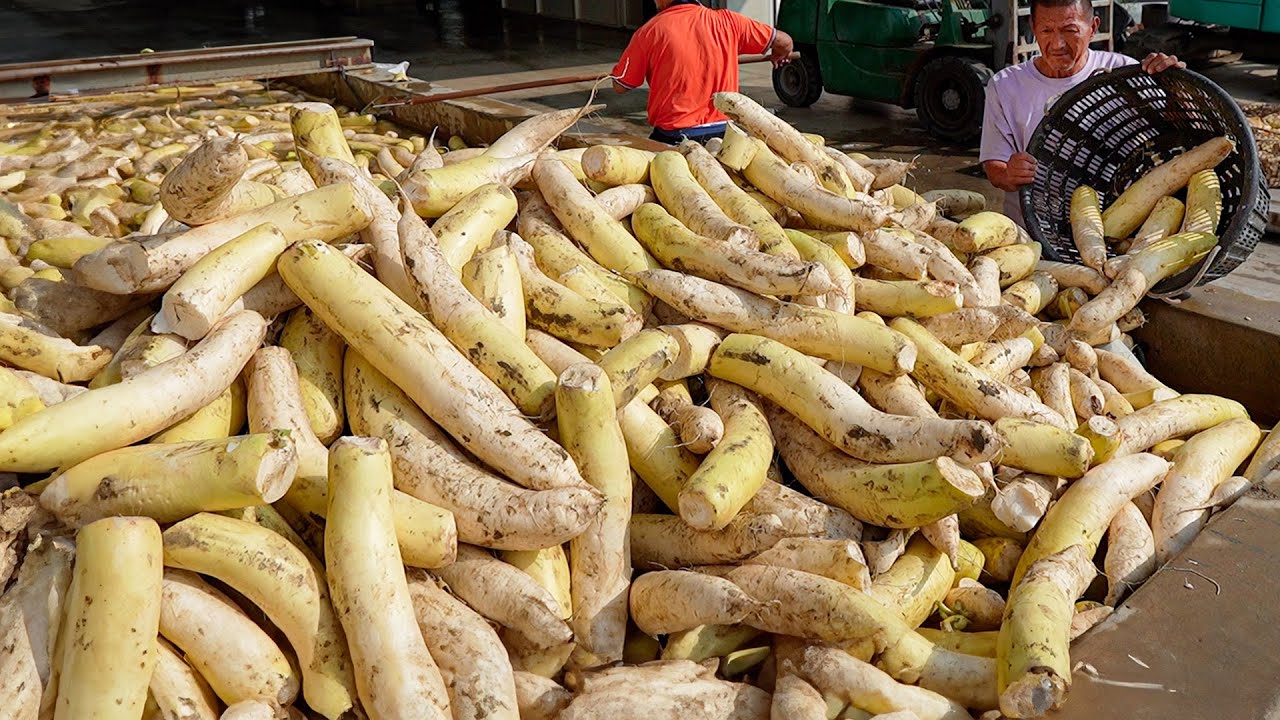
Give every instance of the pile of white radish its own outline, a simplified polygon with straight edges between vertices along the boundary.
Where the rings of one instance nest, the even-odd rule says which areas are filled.
[[[625,146],[549,147],[582,116],[576,109],[535,116],[486,147],[439,151],[428,140],[287,92],[236,84],[187,99],[163,93],[105,97],[5,123],[0,158],[6,196],[0,216],[0,468],[13,486],[0,496],[0,718],[613,720],[1041,717],[1065,701],[1071,678],[1070,643],[1191,541],[1215,512],[1276,472],[1280,451],[1231,399],[1173,392],[1132,358],[1126,333],[1143,322],[1136,305],[1153,283],[1197,262],[1214,238],[1195,232],[1157,239],[1112,282],[1099,268],[1046,262],[1016,226],[969,193],[908,191],[907,164],[842,153],[778,120],[744,96],[724,92],[715,102],[734,121],[723,141],[654,153]],[[1108,579],[1104,595],[1085,594],[1100,569]]]

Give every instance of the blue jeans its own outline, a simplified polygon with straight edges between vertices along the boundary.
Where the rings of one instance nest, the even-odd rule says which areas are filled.
[[[703,144],[714,138],[723,138],[726,126],[721,124],[706,127],[677,130],[667,130],[655,127],[649,138],[656,141],[671,145],[677,145],[685,140],[691,140]]]

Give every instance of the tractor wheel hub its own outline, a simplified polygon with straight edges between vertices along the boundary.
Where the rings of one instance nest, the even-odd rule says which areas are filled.
[[[962,103],[961,94],[954,88],[947,88],[941,95],[942,106],[948,111],[955,111],[959,109]]]
[[[785,66],[781,69],[780,76],[781,83],[788,92],[795,93],[801,92],[803,80],[800,73],[796,69]]]

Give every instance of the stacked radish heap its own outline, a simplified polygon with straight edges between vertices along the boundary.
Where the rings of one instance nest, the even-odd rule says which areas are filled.
[[[189,99],[166,92],[110,97],[7,123],[0,152],[4,188],[0,336],[0,468],[21,482],[0,497],[0,678],[7,717],[193,718],[731,718],[735,719],[1039,717],[1064,701],[1071,680],[1070,643],[1200,532],[1212,513],[1268,477],[1280,452],[1233,400],[1173,392],[1132,358],[1127,333],[1143,322],[1136,305],[1152,284],[1198,261],[1214,242],[1196,218],[1214,206],[1207,158],[1158,171],[1104,214],[1084,189],[1073,213],[1087,266],[1043,262],[1039,247],[971,192],[907,190],[908,164],[843,153],[799,132],[736,93],[715,100],[734,121],[723,142],[652,153],[624,146],[551,149],[582,111],[559,111],[530,118],[487,147],[440,151],[428,140],[284,91],[236,84]],[[1105,238],[1136,232],[1129,255],[1106,263]],[[1185,224],[1161,198],[1190,182]]]

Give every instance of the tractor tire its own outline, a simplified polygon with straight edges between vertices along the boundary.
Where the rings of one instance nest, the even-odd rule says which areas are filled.
[[[993,75],[992,69],[975,59],[956,56],[942,56],[929,61],[922,69],[915,83],[914,102],[919,120],[928,132],[939,139],[960,143],[971,142],[981,135],[985,101],[985,86]]]
[[[799,58],[774,69],[772,73],[772,81],[775,92],[781,100],[789,106],[801,108],[809,107],[818,100],[823,91],[822,77],[816,53],[816,48],[801,48]]]

